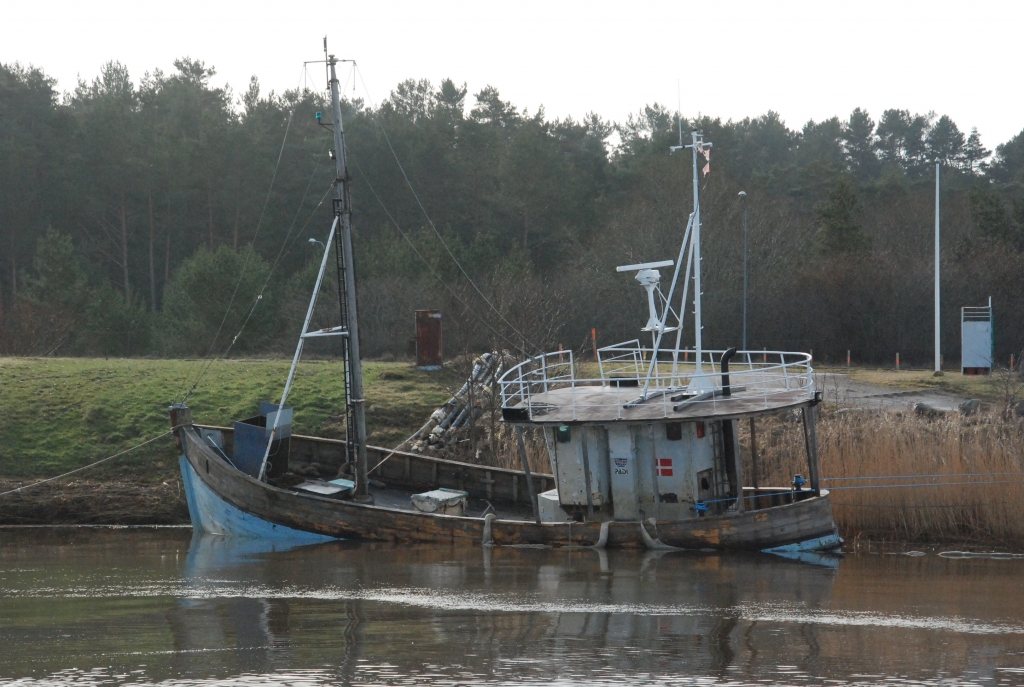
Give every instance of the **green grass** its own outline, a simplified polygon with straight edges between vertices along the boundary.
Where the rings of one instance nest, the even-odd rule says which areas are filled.
[[[125,449],[169,430],[168,406],[185,391],[187,375],[197,373],[200,362],[183,360],[49,358],[0,358],[0,477],[30,478],[56,475]],[[449,395],[455,374],[418,372],[410,363],[366,362],[365,371],[369,443],[381,445],[396,444],[418,428]],[[196,423],[230,426],[234,420],[255,415],[259,400],[279,399],[290,364],[287,360],[215,360],[188,401]],[[340,415],[343,409],[344,366],[337,361],[311,360],[300,364],[288,402],[295,410],[294,433],[341,437]],[[173,440],[168,437],[86,473],[81,477],[112,476],[151,477],[156,481],[177,473]]]

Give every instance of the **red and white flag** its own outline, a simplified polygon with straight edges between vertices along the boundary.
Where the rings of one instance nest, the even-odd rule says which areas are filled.
[[[659,477],[671,477],[674,475],[673,464],[673,459],[669,458],[659,458],[657,461],[657,473]]]

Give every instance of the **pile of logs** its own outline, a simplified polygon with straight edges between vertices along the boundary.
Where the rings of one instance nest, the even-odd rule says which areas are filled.
[[[411,448],[413,452],[422,453],[429,449],[442,450],[457,444],[463,431],[479,418],[490,405],[493,399],[498,380],[511,361],[509,354],[496,352],[484,354],[475,359],[472,372],[463,386],[445,403],[432,413],[428,421],[413,435]]]

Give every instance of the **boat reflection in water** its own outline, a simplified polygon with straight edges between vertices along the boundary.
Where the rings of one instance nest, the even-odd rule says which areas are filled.
[[[556,682],[571,684],[743,684],[902,683],[925,684],[1022,684],[1024,669],[1024,594],[1020,582],[1024,559],[854,553],[843,558],[836,569],[768,555],[620,550],[400,546],[337,541],[291,548],[266,540],[212,537],[189,540],[183,531],[4,531],[0,544],[0,683],[12,678],[22,685],[108,684],[205,685],[220,681],[236,684],[470,684]]]
[[[222,675],[286,673],[300,666],[332,664],[332,679],[363,680],[469,676],[487,680],[504,677],[551,677],[566,671],[599,679],[602,672],[725,675],[751,633],[736,632],[745,622],[743,609],[771,606],[796,597],[801,605],[827,606],[836,572],[833,567],[809,565],[766,555],[516,548],[410,547],[332,542],[290,548],[264,540],[195,536],[183,572],[184,588],[170,617],[178,675]],[[812,627],[777,640],[804,655],[816,649]],[[583,656],[597,660],[588,666]]]

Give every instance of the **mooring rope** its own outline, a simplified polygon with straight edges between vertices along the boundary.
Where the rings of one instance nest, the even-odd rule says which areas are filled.
[[[394,447],[384,459],[383,459],[372,468],[367,471],[367,477],[373,473],[373,471],[377,469],[392,457],[397,454],[400,449],[415,438],[419,432],[419,429],[417,431]]]
[[[88,469],[128,453],[148,444],[152,443],[173,433],[177,427],[175,427],[161,434],[113,455],[54,477],[44,479],[37,482],[0,493],[0,497],[13,493],[23,491],[42,484],[57,480],[62,478]]]
[[[980,480],[953,482],[937,482],[910,484],[872,485],[842,486],[829,488],[829,491],[871,489],[899,489],[919,487],[953,486],[970,485],[980,485],[1014,483],[1019,483],[1024,479],[1023,475],[1021,479],[1013,480]]]
[[[916,474],[914,475],[883,475],[821,478],[824,481],[850,481],[894,479],[955,478],[1019,475],[1024,476],[1024,472],[1020,471],[1014,471],[1010,472],[957,473]]]

